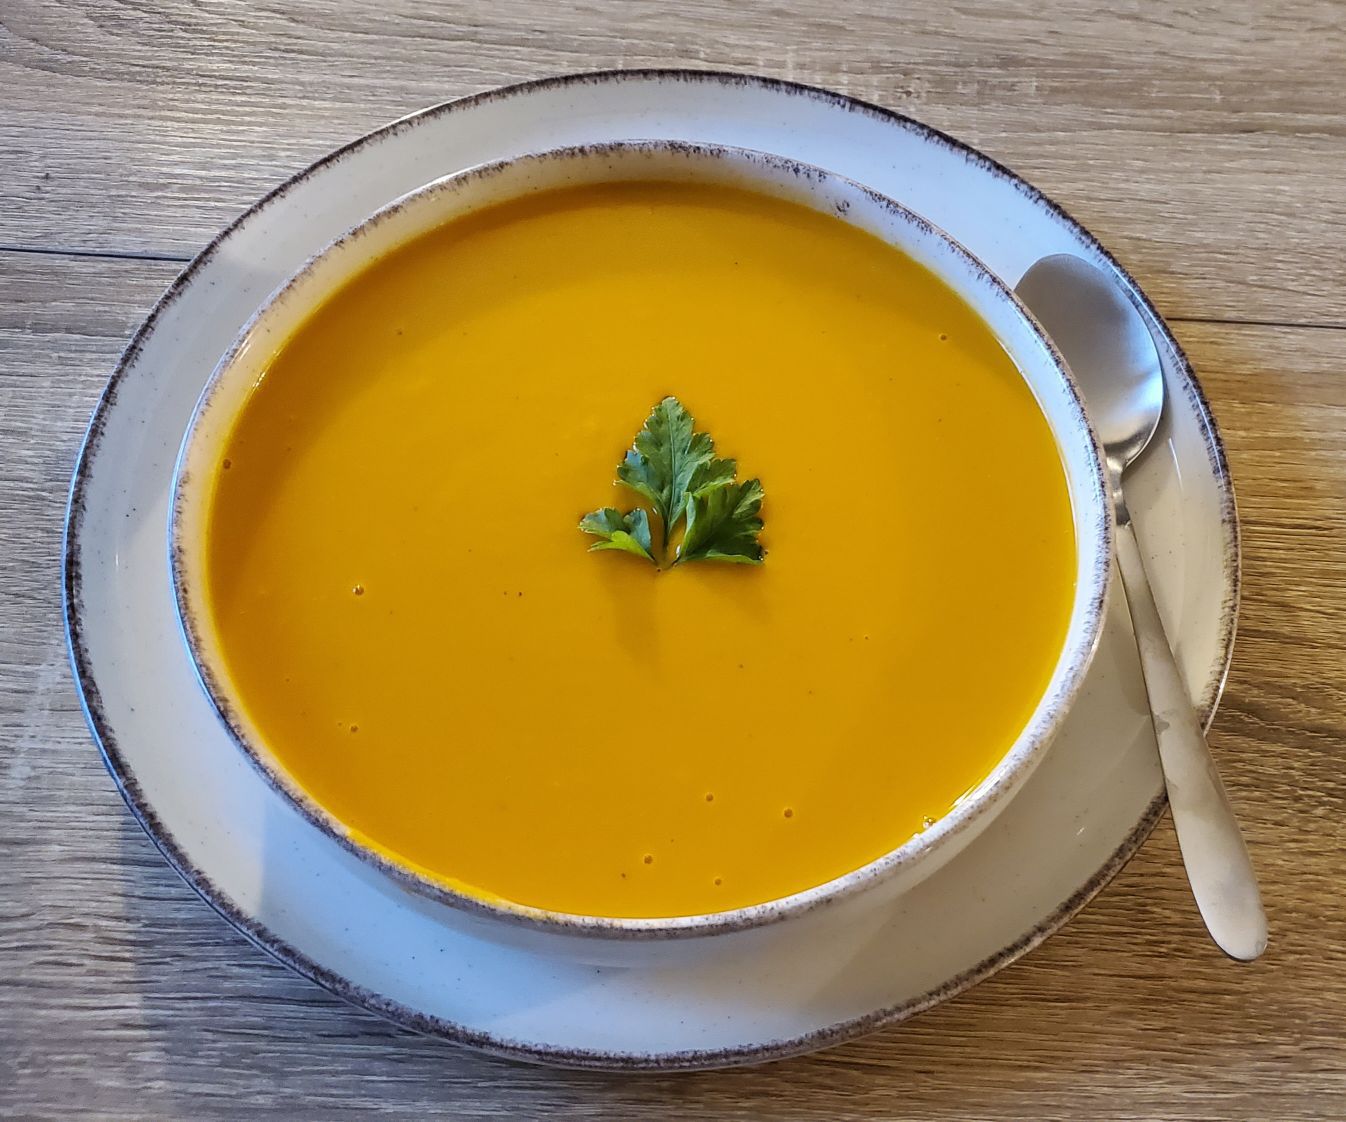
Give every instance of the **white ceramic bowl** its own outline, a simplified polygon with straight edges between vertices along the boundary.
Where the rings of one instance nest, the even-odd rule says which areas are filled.
[[[551,946],[597,939],[649,948],[653,943],[742,932],[796,917],[859,892],[879,904],[927,877],[971,841],[1012,797],[1043,756],[1080,686],[1100,636],[1111,569],[1112,526],[1101,453],[1073,381],[1056,351],[1007,287],[944,232],[887,197],[816,168],[757,152],[660,141],[634,141],[544,152],[473,169],[436,182],[400,198],[330,244],[269,298],[216,368],[198,403],[177,461],[170,538],[173,579],[182,630],[203,687],[234,740],[270,783],[320,830],[399,881],[486,923],[471,925],[495,937],[534,942],[539,932]],[[720,182],[791,200],[864,229],[916,259],[954,289],[988,324],[1027,381],[1054,434],[1066,473],[1076,535],[1075,595],[1066,638],[1047,687],[1014,745],[987,778],[935,825],[867,865],[819,886],[763,904],[697,916],[639,919],[570,915],[476,896],[362,845],[345,824],[312,799],[281,765],[235,698],[209,619],[201,551],[187,544],[203,541],[212,479],[231,426],[276,346],[347,279],[395,247],[472,210],[524,195],[573,184],[642,179]],[[1010,496],[979,496],[976,501],[1012,501]]]

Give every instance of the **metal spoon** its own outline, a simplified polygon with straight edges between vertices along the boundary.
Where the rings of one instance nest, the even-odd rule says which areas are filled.
[[[1201,915],[1214,941],[1230,956],[1245,961],[1258,958],[1267,944],[1267,924],[1249,854],[1158,614],[1123,491],[1123,471],[1149,444],[1161,417],[1165,393],[1159,355],[1144,320],[1114,279],[1080,258],[1062,254],[1045,257],[1032,266],[1017,285],[1016,292],[1057,345],[1081,387],[1105,450],[1117,523],[1117,556],[1136,637],[1173,819],[1189,881]]]

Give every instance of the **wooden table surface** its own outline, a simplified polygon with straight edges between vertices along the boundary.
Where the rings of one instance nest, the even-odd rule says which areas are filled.
[[[1346,5],[1332,0],[1208,0],[1194,4],[836,0],[632,2],[297,0],[5,0],[0,6],[0,1117],[336,1116],[367,1111],[402,1117],[678,1118],[1297,1119],[1346,1117],[1346,924],[1341,903],[1346,832]],[[1167,822],[1103,895],[1049,943],[972,991],[910,1023],[828,1052],[752,1070],[677,1076],[570,1074],[494,1061],[392,1028],[281,969],[229,928],[170,871],[122,805],[87,734],[71,682],[61,629],[58,564],[66,486],[89,411],[128,336],[184,262],[255,197],[337,144],[421,106],[503,83],[577,69],[647,65],[740,68],[824,85],[898,109],[967,140],[1038,184],[1108,243],[1166,313],[1204,382],[1227,441],[1244,524],[1245,592],[1238,648],[1212,742],[1254,849],[1273,932],[1267,957],[1245,968],[1224,960],[1201,933]]]

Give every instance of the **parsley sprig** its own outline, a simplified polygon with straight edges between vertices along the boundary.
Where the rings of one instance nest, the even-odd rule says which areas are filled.
[[[598,538],[590,550],[620,550],[643,557],[662,568],[699,560],[760,564],[766,554],[759,541],[763,490],[759,479],[738,483],[736,460],[716,457],[712,437],[696,430],[693,418],[676,398],[668,395],[655,406],[617,470],[617,480],[645,501],[660,525],[660,549],[654,551],[649,513],[643,506],[624,513],[611,506],[586,514],[579,524],[580,531]]]

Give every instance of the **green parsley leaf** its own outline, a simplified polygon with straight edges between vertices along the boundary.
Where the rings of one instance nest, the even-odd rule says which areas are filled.
[[[722,459],[714,458],[699,467],[693,475],[689,488],[687,497],[689,501],[691,495],[698,491],[731,483],[736,475],[736,461],[732,459]]]
[[[667,396],[655,406],[617,471],[618,479],[648,501],[661,520],[666,541],[683,516],[688,498],[692,491],[715,482],[733,479],[735,462],[715,459],[713,441],[708,434],[695,432],[693,418],[675,397]]]
[[[590,551],[609,550],[622,550],[654,562],[648,513],[641,507],[624,515],[614,508],[604,508],[584,516],[579,525],[580,530],[602,539],[590,546]]]
[[[663,562],[675,565],[688,560],[711,560],[760,564],[765,554],[757,538],[763,527],[760,515],[763,493],[759,479],[736,483],[736,460],[716,458],[712,437],[696,431],[693,418],[675,397],[669,396],[657,403],[617,470],[617,479],[647,502],[661,521]],[[649,516],[643,507],[624,514],[613,507],[586,514],[578,528],[600,539],[591,550],[618,549],[644,557],[659,565],[653,549]],[[672,546],[679,526],[686,523],[678,548]]]
[[[757,538],[763,527],[760,515],[764,491],[757,478],[742,483],[730,482],[705,487],[691,494],[687,509],[687,526],[674,564],[692,560],[714,560],[752,564],[761,564],[766,554]]]

